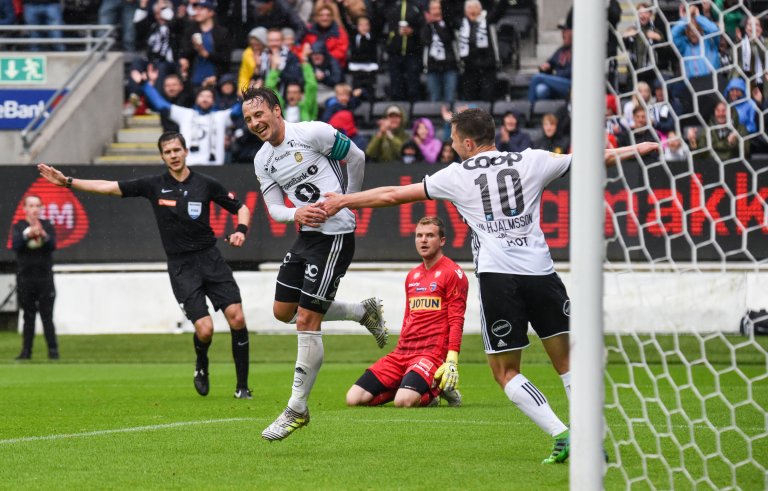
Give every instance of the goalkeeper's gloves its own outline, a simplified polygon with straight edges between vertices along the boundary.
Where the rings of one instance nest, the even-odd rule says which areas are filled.
[[[454,391],[458,386],[459,381],[458,364],[458,352],[449,350],[445,361],[437,370],[434,377],[436,381],[439,381],[439,388],[444,391]]]

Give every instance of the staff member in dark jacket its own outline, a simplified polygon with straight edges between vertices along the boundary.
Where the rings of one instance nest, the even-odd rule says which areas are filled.
[[[420,35],[424,25],[424,18],[423,13],[416,2],[412,0],[400,0],[392,3],[385,12],[386,26],[388,33],[386,41],[386,49],[389,56],[390,88],[390,98],[395,100],[404,98],[412,102],[421,99],[421,88],[419,81],[421,70],[422,43]]]
[[[231,246],[240,247],[244,243],[250,217],[250,209],[230,195],[222,184],[210,177],[192,171],[186,166],[187,149],[185,139],[179,132],[165,132],[160,137],[158,143],[162,159],[168,169],[167,173],[124,181],[86,180],[67,177],[59,170],[44,164],[37,165],[41,175],[54,184],[82,191],[125,197],[145,197],[152,205],[164,248],[168,259],[168,270],[174,294],[185,315],[195,326],[194,345],[197,356],[194,385],[200,395],[205,396],[209,393],[208,351],[213,335],[213,323],[204,298],[208,297],[216,310],[222,310],[230,326],[232,347],[237,379],[235,399],[251,399],[251,392],[248,388],[249,340],[242,309],[240,292],[230,269],[216,246],[216,239],[209,223],[211,201],[238,217],[236,232],[227,238]]]
[[[39,309],[50,359],[59,359],[58,345],[53,322],[53,308],[56,295],[52,269],[53,263],[52,254],[56,247],[56,240],[54,227],[49,221],[41,219],[42,201],[39,196],[29,195],[24,198],[23,208],[25,213],[25,218],[15,223],[12,228],[12,249],[16,251],[18,264],[17,285],[19,302],[23,312],[23,346],[17,360],[26,360],[31,359],[35,330],[36,315]]]

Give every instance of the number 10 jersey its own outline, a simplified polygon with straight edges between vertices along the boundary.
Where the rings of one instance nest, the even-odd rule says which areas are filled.
[[[340,161],[346,156],[351,144],[349,139],[329,125],[321,122],[309,122],[293,123],[285,122],[285,137],[281,144],[274,147],[270,143],[265,143],[254,158],[255,171],[263,195],[277,186],[297,208],[321,201],[324,194],[330,192],[342,194],[346,192],[346,179],[341,168]],[[355,230],[355,216],[350,210],[344,208],[317,228],[302,226],[301,230],[319,232],[329,235],[349,233]]]
[[[554,272],[554,265],[540,225],[540,201],[543,190],[554,179],[564,176],[570,168],[571,156],[555,154],[541,150],[528,149],[520,153],[492,151],[484,152],[462,162],[453,164],[424,179],[425,192],[430,199],[442,199],[452,201],[473,232],[472,249],[477,273],[503,273],[529,275],[545,275]]]

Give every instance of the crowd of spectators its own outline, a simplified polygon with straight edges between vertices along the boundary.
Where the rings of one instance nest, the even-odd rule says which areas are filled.
[[[201,153],[189,163],[249,163],[262,143],[246,129],[236,108],[238,95],[250,85],[264,85],[278,92],[287,122],[323,120],[349,136],[374,161],[443,163],[456,158],[449,147],[446,123],[452,112],[477,104],[492,110],[498,124],[497,147],[516,152],[532,146],[558,153],[569,153],[573,25],[571,12],[559,26],[562,42],[527,83],[527,95],[510,93],[510,86],[496,82],[500,70],[513,70],[500,64],[494,27],[513,6],[536,3],[523,0],[213,0],[56,0],[0,0],[0,23],[108,23],[118,27],[118,46],[130,56],[126,112],[159,111],[164,129],[180,129]],[[608,36],[606,75],[606,141],[609,146],[650,140],[662,142],[666,157],[681,158],[706,148],[721,157],[731,158],[768,150],[765,132],[768,56],[763,28],[768,16],[755,17],[749,9],[750,2],[730,0],[691,0],[661,14],[655,3],[642,2],[632,5],[633,24],[620,32],[617,26],[622,14],[619,2],[610,0],[606,13]],[[424,112],[416,111],[423,100],[434,105]],[[502,105],[511,99],[523,103],[513,109]],[[73,5],[87,4],[91,7],[72,10]],[[47,48],[63,50],[65,46],[56,44]]]

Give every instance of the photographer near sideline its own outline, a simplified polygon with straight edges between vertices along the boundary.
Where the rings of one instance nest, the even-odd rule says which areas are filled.
[[[23,342],[22,349],[16,360],[31,360],[35,329],[35,321],[38,310],[40,313],[45,337],[48,348],[48,359],[59,359],[58,345],[53,322],[53,308],[56,295],[52,269],[53,263],[52,254],[56,247],[55,227],[48,221],[40,218],[43,205],[40,196],[29,195],[24,198],[23,208],[25,213],[25,218],[15,223],[12,229],[12,248],[16,252],[18,264],[17,283],[19,303],[23,313]]]

